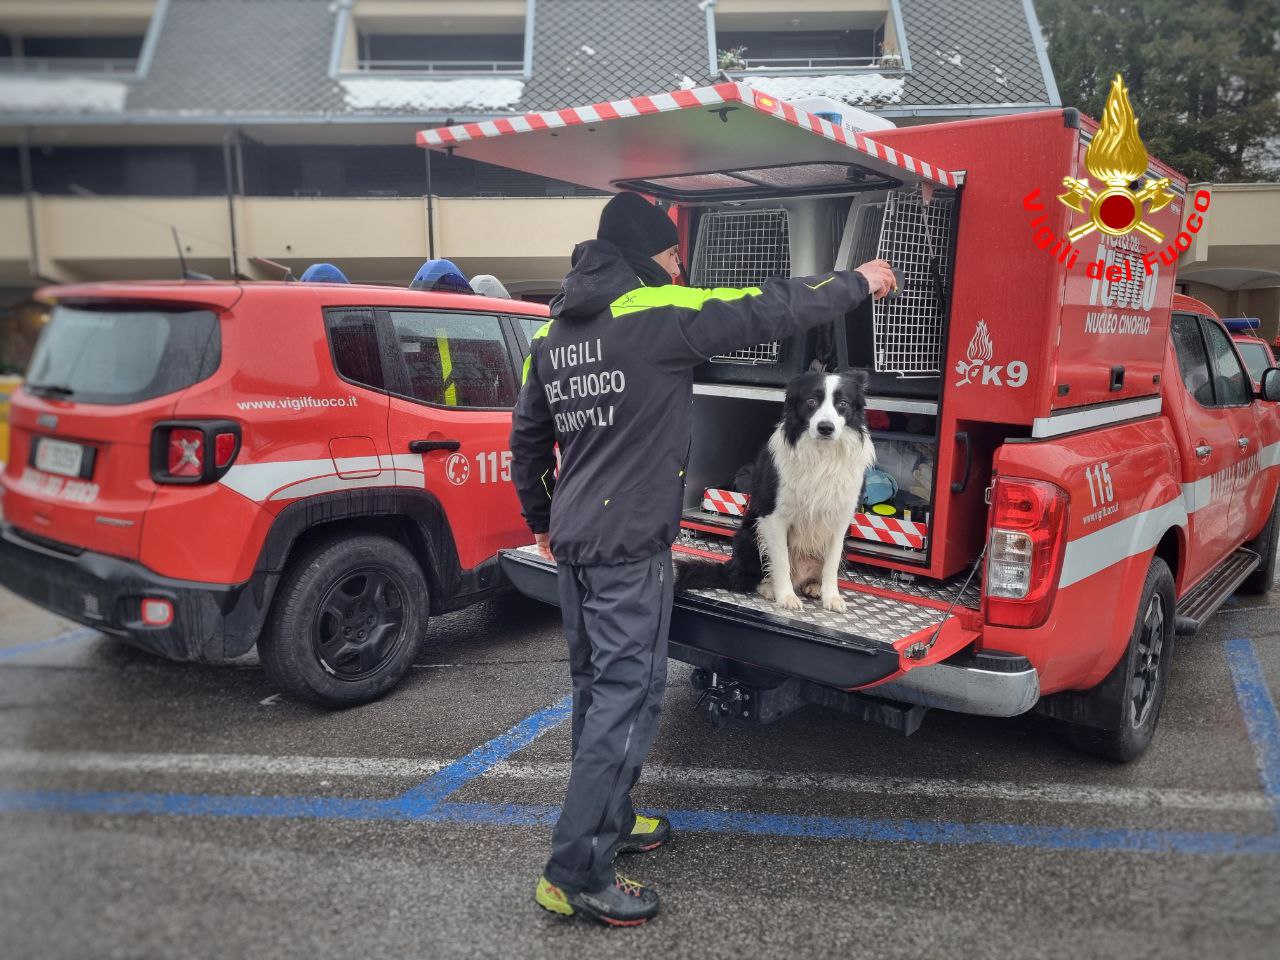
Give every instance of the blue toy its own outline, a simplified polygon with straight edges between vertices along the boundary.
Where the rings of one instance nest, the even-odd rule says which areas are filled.
[[[885,471],[874,468],[866,471],[864,482],[863,502],[869,506],[886,502],[892,499],[898,493],[898,485],[894,477]]]

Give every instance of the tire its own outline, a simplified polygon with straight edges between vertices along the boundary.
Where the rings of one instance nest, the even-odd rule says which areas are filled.
[[[1259,554],[1262,559],[1261,565],[1243,581],[1238,588],[1238,592],[1251,595],[1259,595],[1267,593],[1273,585],[1276,570],[1278,538],[1280,534],[1280,494],[1278,494],[1267,523],[1257,537],[1245,544],[1246,548]]]
[[[1110,718],[1106,729],[1080,724],[1064,724],[1069,742],[1081,751],[1116,762],[1129,762],[1142,755],[1153,739],[1166,691],[1173,648],[1175,609],[1174,580],[1164,560],[1155,556],[1146,576],[1135,622],[1127,650],[1111,673],[1096,689],[1096,695],[1110,700],[1102,710]]]
[[[333,707],[348,707],[375,700],[396,685],[410,668],[429,620],[428,587],[416,558],[401,544],[380,535],[342,536],[319,543],[291,562],[280,584],[267,629],[257,646],[267,676],[292,699]]]

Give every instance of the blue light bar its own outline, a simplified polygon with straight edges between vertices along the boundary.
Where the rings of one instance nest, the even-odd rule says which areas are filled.
[[[1240,317],[1238,318],[1228,318],[1223,321],[1228,330],[1235,332],[1242,332],[1252,330],[1257,330],[1261,327],[1259,318],[1247,317]]]
[[[451,293],[472,294],[474,291],[460,270],[450,260],[439,258],[425,262],[410,283],[410,289]]]
[[[348,284],[349,280],[339,268],[329,263],[316,263],[307,268],[299,279],[303,282],[319,282]]]

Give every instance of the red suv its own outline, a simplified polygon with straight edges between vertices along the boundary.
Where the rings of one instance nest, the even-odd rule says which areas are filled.
[[[430,614],[456,609],[504,588],[495,553],[529,539],[510,480],[509,427],[531,324],[544,322],[545,306],[462,294],[333,283],[145,283],[59,286],[41,291],[53,314],[35,350],[24,386],[13,395],[11,456],[0,482],[4,516],[0,539],[0,583],[39,605],[156,653],[178,660],[214,661],[245,654],[256,644],[268,674],[293,696],[335,706],[364,702],[390,689],[410,667]]]

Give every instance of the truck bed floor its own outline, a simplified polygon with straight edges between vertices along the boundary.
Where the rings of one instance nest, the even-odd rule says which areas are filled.
[[[849,583],[950,605],[962,588],[967,574],[960,574],[946,580],[937,580],[864,564],[851,562],[846,559],[842,564],[840,577]],[[727,558],[731,552],[731,540],[725,537],[684,529],[674,547],[688,547],[705,554],[713,554]],[[981,573],[966,586],[956,605],[979,610],[981,598]]]

